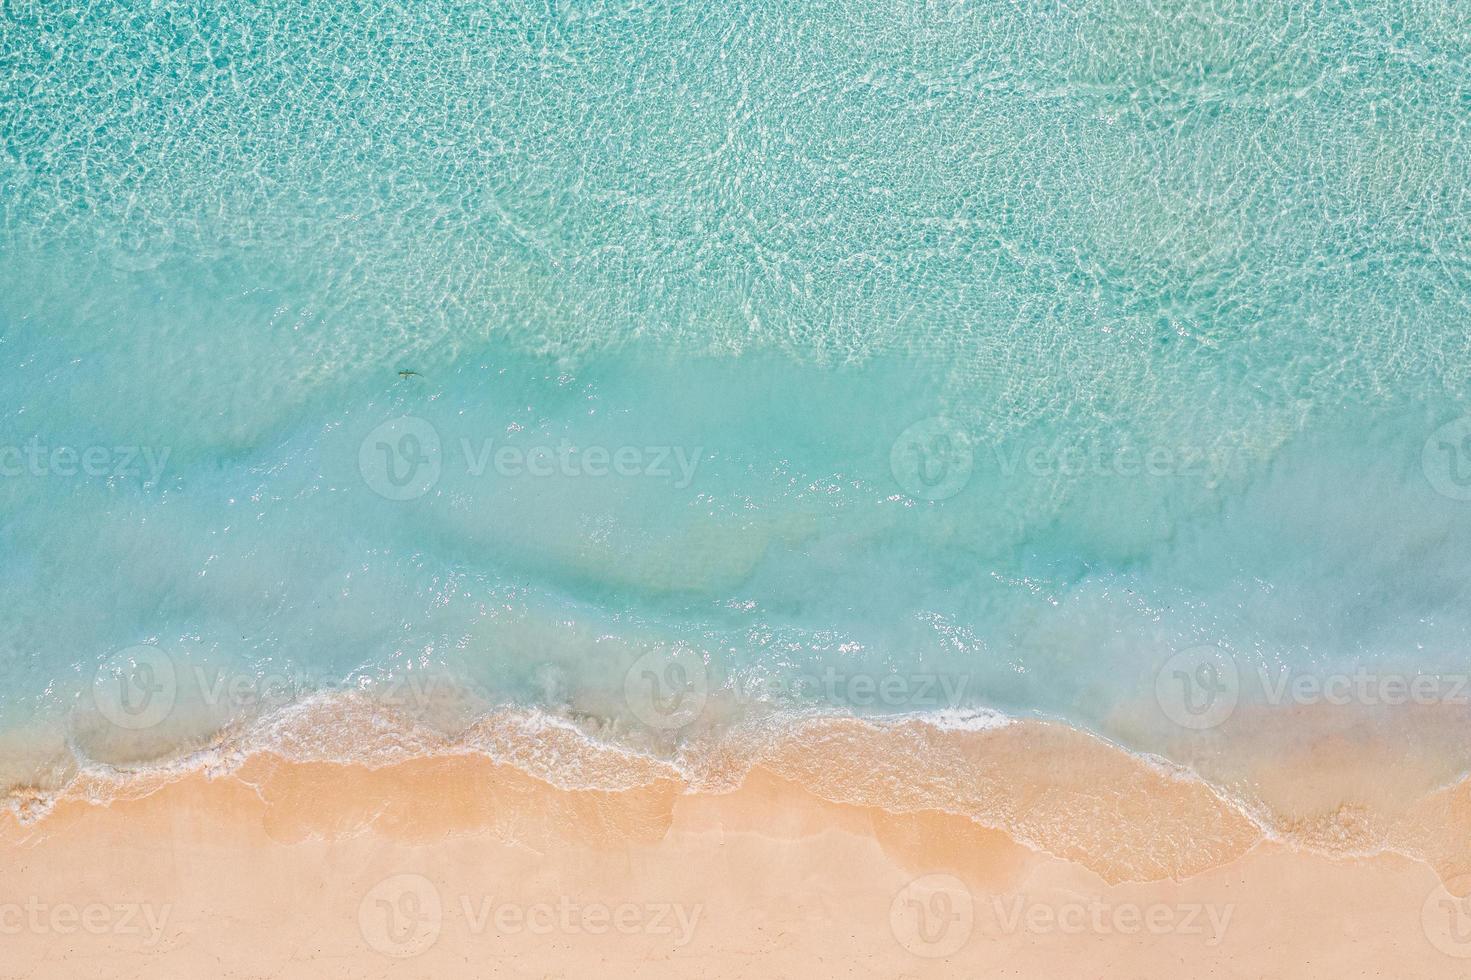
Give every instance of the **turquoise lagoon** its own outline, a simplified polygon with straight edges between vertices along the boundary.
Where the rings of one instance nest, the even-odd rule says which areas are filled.
[[[7,783],[58,785],[79,765],[162,764],[230,732],[269,738],[275,718],[351,690],[375,705],[352,732],[310,736],[342,752],[401,739],[404,715],[447,734],[508,708],[660,753],[762,713],[918,714],[961,727],[1036,714],[1169,755],[1182,729],[1167,692],[1181,682],[1187,730],[1231,672],[1231,700],[1271,697],[1265,676],[1430,675],[1446,701],[1471,658],[1471,207],[1471,31],[1462,3],[633,3],[151,4],[6,3],[0,33],[0,707]]]

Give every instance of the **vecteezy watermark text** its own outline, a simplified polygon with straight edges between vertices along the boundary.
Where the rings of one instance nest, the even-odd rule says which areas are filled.
[[[1216,486],[1227,473],[1233,461],[1234,454],[1224,449],[1210,450],[1200,447],[1184,445],[1108,445],[1102,442],[1069,443],[1059,442],[1009,449],[994,447],[993,453],[996,464],[1002,474],[1009,477],[1021,472],[1036,476],[1060,475],[1069,477],[1132,478],[1140,477],[1194,479],[1209,487]]]
[[[406,416],[380,424],[365,437],[359,447],[359,470],[365,482],[375,492],[391,500],[410,500],[424,495],[437,484],[447,466],[453,465],[474,479],[490,474],[509,479],[589,478],[647,478],[669,482],[675,489],[687,489],[693,482],[705,449],[700,446],[629,444],[616,446],[579,444],[564,438],[553,445],[463,438],[447,450],[436,428],[425,419]]]
[[[233,714],[296,703],[318,693],[340,691],[304,672],[274,669],[254,669],[240,662],[195,662],[152,644],[139,644],[119,650],[97,667],[91,688],[92,704],[103,718],[122,729],[145,730],[169,720],[180,700]],[[425,715],[441,704],[481,694],[468,679],[421,671],[363,679],[347,690],[383,708],[411,715]]]
[[[916,671],[858,671],[830,665],[819,671],[786,670],[769,675],[728,675],[726,689],[740,701],[807,707],[819,705],[841,709],[883,709],[891,712],[924,711],[962,708],[971,679],[970,674]],[[649,727],[667,731],[685,728],[695,723],[705,709],[718,669],[704,653],[686,645],[671,645],[647,651],[631,664],[624,676],[625,701],[634,716]]]
[[[1155,694],[1161,710],[1172,722],[1192,730],[1212,729],[1230,719],[1244,693],[1253,693],[1257,702],[1270,707],[1315,705],[1385,707],[1471,704],[1471,675],[1460,673],[1397,672],[1359,665],[1347,672],[1307,672],[1261,666],[1244,672],[1230,653],[1211,645],[1198,645],[1181,651],[1167,659],[1156,673]]]
[[[946,674],[923,672],[897,672],[880,674],[839,670],[831,665],[820,672],[775,675],[740,681],[734,685],[743,700],[812,703],[841,707],[929,710],[960,707],[971,678],[966,674]]]
[[[84,446],[44,444],[39,436],[35,436],[22,445],[0,445],[0,478],[34,477],[112,479],[143,479],[146,484],[157,485],[171,452],[171,448],[134,445],[110,446],[94,445]]]
[[[931,417],[912,424],[895,439],[890,452],[890,469],[897,483],[911,497],[938,501],[960,494],[979,467],[1010,480],[1018,476],[1114,479],[1191,479],[1209,488],[1217,486],[1238,462],[1240,454],[1231,447],[1211,447],[1097,438],[983,445],[962,425],[946,417]]]
[[[154,906],[148,903],[107,903],[95,902],[80,905],[68,902],[49,903],[31,895],[23,902],[0,902],[0,935],[19,935],[23,933],[66,936],[81,933],[96,935],[142,936],[145,946],[155,946],[163,936],[173,905]]]
[[[1003,932],[1121,935],[1171,935],[1198,936],[1207,947],[1217,947],[1224,938],[1235,910],[1234,904],[1109,902],[1098,896],[1089,899],[1049,902],[1018,895],[1007,898],[992,896],[991,903],[996,922]]]
[[[469,935],[530,936],[579,935],[598,937],[613,935],[644,935],[666,939],[674,949],[686,946],[693,938],[704,911],[703,904],[628,901],[612,903],[581,900],[573,896],[561,895],[531,902],[505,900],[489,894],[461,894],[447,906],[436,884],[420,874],[397,874],[381,880],[363,897],[358,910],[359,929],[367,945],[378,953],[395,958],[408,958],[422,954],[436,943],[450,914],[459,914]]]
[[[1048,900],[1025,894],[992,895],[980,902],[960,878],[947,874],[930,874],[912,880],[894,896],[890,906],[890,924],[894,937],[907,951],[924,958],[950,957],[964,948],[977,928],[992,934],[1139,935],[1198,937],[1205,946],[1216,947],[1224,940],[1235,911],[1235,904],[1139,902],[1109,899],[1101,895],[1084,898],[1073,896]]]

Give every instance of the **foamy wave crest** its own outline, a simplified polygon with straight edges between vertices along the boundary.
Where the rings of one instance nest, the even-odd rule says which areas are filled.
[[[944,812],[1005,833],[1030,848],[1082,863],[1109,881],[1185,878],[1229,862],[1269,838],[1336,855],[1393,850],[1429,860],[1446,873],[1462,873],[1471,853],[1453,841],[1467,837],[1442,831],[1458,825],[1470,787],[1465,781],[1441,788],[1396,813],[1371,813],[1363,806],[1335,805],[1307,818],[1273,810],[1222,790],[1186,767],[1152,755],[1134,753],[1102,737],[1055,721],[1016,718],[982,709],[877,717],[779,713],[755,707],[675,739],[592,714],[508,706],[489,708],[453,728],[360,691],[318,691],[246,723],[237,723],[164,758],[121,764],[90,757],[78,745],[75,769],[60,787],[15,786],[6,807],[21,825],[36,825],[65,800],[98,806],[144,796],[191,776],[234,777],[254,759],[384,770],[434,759],[485,759],[559,791],[619,793],[662,787],[668,796],[734,791],[757,769],[786,780],[823,799],[890,813]]]
[[[494,707],[454,730],[359,691],[319,691],[246,723],[237,723],[167,758],[116,765],[79,752],[76,771],[65,785],[50,793],[29,785],[11,792],[8,809],[23,823],[39,822],[63,799],[97,804],[145,795],[195,773],[218,779],[235,774],[252,758],[271,755],[291,763],[324,763],[382,769],[431,758],[478,756],[535,778],[558,790],[620,792],[667,782],[681,793],[719,793],[737,788],[756,767],[796,782],[826,799],[899,812],[941,809],[1008,833],[1029,846],[1085,861],[1111,877],[1145,877],[1190,873],[1244,851],[1262,834],[1199,780],[1166,779],[1143,761],[1090,735],[1050,723],[1017,721],[994,711],[974,710],[876,718],[781,714],[764,709],[732,714],[723,724],[694,731],[675,741],[606,718],[522,707]]]

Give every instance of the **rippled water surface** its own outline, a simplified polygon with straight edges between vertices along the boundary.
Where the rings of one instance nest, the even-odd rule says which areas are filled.
[[[186,4],[11,3],[0,24],[0,723],[46,746],[1,774],[12,780],[61,756],[141,757],[328,688],[451,683],[453,696],[425,695],[451,726],[494,704],[681,734],[681,696],[735,714],[751,702],[889,713],[991,709],[1060,717],[1148,749],[1162,745],[1124,715],[1174,682],[1169,658],[1203,646],[1225,653],[1250,698],[1263,671],[1465,671],[1471,630],[1471,423],[1461,424],[1471,373],[1471,22],[1464,3],[754,3]],[[1211,681],[1220,662],[1186,658],[1184,678]]]

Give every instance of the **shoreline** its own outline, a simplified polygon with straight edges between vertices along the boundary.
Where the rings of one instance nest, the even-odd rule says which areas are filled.
[[[192,778],[236,778],[269,758],[293,766],[329,765],[371,771],[418,764],[496,764],[560,792],[639,791],[666,784],[683,796],[734,792],[755,771],[798,782],[821,799],[894,812],[938,811],[1008,835],[1026,847],[1079,862],[1113,882],[1188,877],[1267,841],[1319,851],[1330,857],[1397,853],[1432,862],[1446,879],[1471,872],[1471,845],[1459,845],[1460,834],[1471,837],[1471,816],[1460,812],[1471,791],[1459,739],[1465,725],[1457,712],[1428,710],[1400,717],[1394,730],[1352,711],[1246,710],[1230,737],[1189,733],[1166,755],[1132,749],[1104,735],[1053,720],[1013,718],[988,709],[888,716],[768,715],[724,727],[693,728],[676,740],[661,732],[610,729],[600,719],[517,708],[494,710],[465,727],[447,731],[410,714],[386,712],[374,699],[341,694],[312,700],[251,724],[216,732],[163,761],[78,764],[60,788],[12,782],[0,811],[0,823],[43,828],[57,807],[75,801],[98,805],[145,797]]]
[[[104,805],[71,798],[28,828],[0,819],[0,850],[9,869],[0,907],[7,956],[0,977],[210,975],[228,949],[238,975],[399,977],[632,975],[657,976],[1041,977],[1063,975],[1085,956],[1105,976],[1169,975],[1186,956],[1205,974],[1230,977],[1385,975],[1454,976],[1464,965],[1458,906],[1430,864],[1395,853],[1340,858],[1260,838],[1186,876],[1116,881],[1067,856],[1037,850],[968,818],[932,809],[904,811],[826,799],[801,781],[759,765],[728,792],[689,791],[670,779],[620,791],[557,789],[510,766],[471,756],[416,760],[376,769],[256,755],[226,776],[195,773],[145,795]]]

